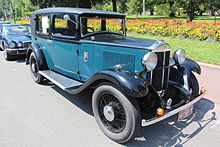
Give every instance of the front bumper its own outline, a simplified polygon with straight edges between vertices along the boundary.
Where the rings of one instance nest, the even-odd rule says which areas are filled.
[[[206,92],[202,93],[197,97],[193,100],[186,104],[175,109],[165,113],[164,115],[160,117],[156,117],[149,120],[142,119],[142,125],[143,127],[151,125],[161,121],[176,114],[185,109],[189,107],[197,102],[204,96],[205,93]]]
[[[8,48],[6,50],[8,54],[13,55],[25,55],[27,50],[27,48],[16,48],[12,49]]]

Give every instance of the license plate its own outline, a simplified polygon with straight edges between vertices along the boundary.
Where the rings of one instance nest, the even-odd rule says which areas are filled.
[[[178,121],[181,121],[192,114],[193,112],[193,105],[191,105],[191,106],[179,112],[178,117]]]

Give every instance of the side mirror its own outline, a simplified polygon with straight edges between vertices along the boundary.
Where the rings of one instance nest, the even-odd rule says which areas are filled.
[[[71,19],[69,15],[67,14],[66,13],[63,17],[63,19],[67,21],[71,21],[73,23],[77,26],[77,23]]]
[[[70,20],[70,16],[67,14],[66,13],[63,17],[64,20]]]

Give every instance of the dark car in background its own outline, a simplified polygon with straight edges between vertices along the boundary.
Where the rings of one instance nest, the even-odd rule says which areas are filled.
[[[6,60],[10,60],[19,55],[25,55],[28,47],[31,43],[30,30],[30,25],[24,24],[3,24],[2,27],[2,31],[0,34],[0,41],[1,39],[0,45],[0,49],[1,47],[4,51],[4,56]]]

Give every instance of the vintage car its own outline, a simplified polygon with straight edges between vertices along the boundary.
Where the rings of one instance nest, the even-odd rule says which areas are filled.
[[[33,80],[37,83],[44,83],[46,79],[51,81],[65,91],[71,94],[78,94],[88,88],[94,90],[92,96],[92,105],[93,113],[98,125],[105,135],[111,139],[119,143],[124,143],[135,137],[142,126],[148,126],[163,120],[178,113],[178,120],[181,121],[193,113],[193,105],[200,100],[205,91],[204,87],[200,89],[194,73],[201,74],[200,66],[193,60],[186,58],[186,54],[183,49],[179,49],[171,56],[171,49],[169,45],[163,41],[126,37],[126,16],[120,13],[97,10],[93,10],[76,8],[46,8],[34,12],[31,21],[32,43],[27,52],[26,63],[30,65],[30,69]]]
[[[10,60],[19,55],[21,55],[25,56],[28,47],[31,43],[30,29],[31,31],[30,25],[22,24],[3,24],[2,27],[2,32],[0,32],[0,37],[1,43],[0,41],[0,46],[4,51],[4,57],[6,60]]]

